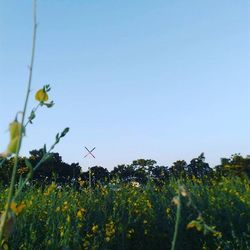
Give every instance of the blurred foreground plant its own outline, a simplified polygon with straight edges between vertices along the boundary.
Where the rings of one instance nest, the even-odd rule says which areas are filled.
[[[210,233],[214,236],[218,238],[221,238],[221,232],[217,231],[214,226],[211,226],[207,225],[203,217],[202,213],[197,207],[194,203],[190,194],[187,189],[184,185],[180,185],[180,183],[178,180],[178,187],[177,196],[176,196],[172,199],[172,203],[176,206],[176,213],[175,226],[174,233],[171,246],[171,250],[173,250],[177,249],[177,241],[180,223],[181,221],[181,212],[184,201],[186,201],[188,207],[190,207],[199,215],[196,219],[189,222],[186,227],[188,229],[196,229],[196,230],[201,232],[205,235]]]
[[[32,77],[35,54],[36,36],[37,29],[36,8],[36,0],[33,0],[33,33],[32,48],[31,59],[29,69],[29,73],[28,84],[23,110],[18,112],[13,122],[9,123],[10,140],[8,145],[6,151],[1,154],[0,155],[3,159],[0,163],[0,168],[6,158],[14,154],[15,156],[10,185],[9,187],[7,199],[4,211],[0,215],[0,248],[6,248],[6,242],[8,238],[12,231],[15,222],[15,218],[21,211],[24,207],[23,205],[17,205],[15,201],[29,180],[32,176],[33,172],[39,168],[43,162],[49,158],[51,152],[55,146],[55,145],[59,143],[60,139],[66,135],[70,128],[65,128],[62,132],[57,134],[55,141],[47,152],[46,145],[44,145],[44,152],[43,156],[39,162],[34,166],[25,158],[25,163],[29,171],[25,179],[20,178],[17,188],[15,189],[17,168],[18,166],[18,159],[23,137],[25,134],[25,130],[28,124],[32,124],[32,122],[35,118],[37,109],[42,106],[46,106],[48,109],[54,105],[54,101],[48,102],[49,98],[48,93],[50,90],[50,86],[46,85],[41,89],[36,92],[35,99],[39,102],[35,108],[33,108],[26,122],[25,121],[29,97],[31,90]],[[22,115],[20,121],[18,119],[18,114]]]

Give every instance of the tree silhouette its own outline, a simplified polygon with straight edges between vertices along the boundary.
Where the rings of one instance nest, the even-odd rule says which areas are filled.
[[[104,183],[109,182],[109,179],[110,175],[108,170],[107,169],[100,166],[95,166],[90,168],[91,180],[91,184],[92,186],[97,184],[98,183]],[[88,180],[89,182],[89,171],[87,171],[82,173],[78,176],[83,180],[87,182]]]
[[[179,178],[183,178],[187,177],[187,165],[186,161],[182,160],[177,160],[179,161],[174,162],[172,166],[169,168],[169,172],[170,176],[171,176],[177,179]]]
[[[222,158],[221,160],[221,164],[215,167],[217,175],[219,176],[223,176],[234,175],[242,176],[246,175],[250,180],[250,157],[249,155],[246,157],[245,158],[239,154],[234,154],[229,158]]]
[[[213,172],[212,168],[210,168],[208,163],[205,162],[205,158],[204,153],[201,153],[198,157],[191,160],[190,162],[191,163],[187,165],[187,175],[190,177],[195,176],[195,177],[200,179],[204,179],[204,177],[207,177],[213,173]]]

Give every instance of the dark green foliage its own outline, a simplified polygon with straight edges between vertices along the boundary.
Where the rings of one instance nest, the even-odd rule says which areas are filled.
[[[93,166],[95,167],[91,167],[89,171],[85,172],[79,174],[78,177],[79,178],[82,180],[87,181],[85,182],[89,181],[89,176],[91,173],[91,184],[92,186],[97,184],[98,183],[105,183],[109,182],[110,176],[109,171],[107,169],[100,166]]]
[[[245,158],[239,154],[234,154],[230,157],[232,158],[222,158],[221,160],[221,164],[215,167],[217,175],[222,176],[239,175],[237,176],[247,175],[250,180],[250,157],[249,155],[246,157]]]
[[[31,185],[16,202],[24,204],[24,210],[17,215],[14,230],[7,243],[10,249],[24,249],[28,250],[39,249],[87,249],[110,250],[122,249],[127,250],[160,250],[170,249],[174,231],[176,206],[172,201],[175,196],[180,183],[174,179],[170,180],[160,187],[151,181],[145,186],[134,187],[131,183],[110,183],[110,185],[96,185],[94,189],[84,188],[75,191],[74,186],[69,185],[58,188],[58,185],[52,184],[43,188]],[[193,180],[183,179],[181,183],[188,192],[188,196],[181,196],[181,216],[177,239],[177,249],[196,250],[206,249],[211,250],[217,249],[246,250],[250,248],[250,219],[249,208],[250,204],[249,185],[247,179],[225,177],[220,180],[214,180],[209,183],[200,183],[199,179],[193,178]],[[190,221],[197,219],[198,213],[194,207],[198,208],[206,224],[217,233],[200,231],[196,228],[186,228]],[[0,187],[0,209],[2,211],[6,197],[6,188]],[[110,223],[114,226],[114,231],[107,227]],[[189,198],[193,199],[190,205]]]
[[[199,179],[203,182],[208,181],[214,178],[220,178],[224,176],[243,176],[246,174],[250,179],[250,157],[248,156],[245,158],[239,155],[232,155],[232,157],[228,159],[224,158],[221,161],[221,165],[217,166],[213,169],[205,161],[204,153],[191,160],[189,164],[183,160],[179,160],[173,163],[171,167],[157,165],[156,161],[149,159],[138,159],[127,165],[122,164],[117,166],[110,172],[105,168],[98,166],[91,167],[91,185],[95,185],[99,182],[104,183],[108,183],[112,180],[118,179],[122,182],[126,183],[132,181],[134,181],[144,185],[152,180],[158,185],[162,185],[163,183],[168,181],[172,178],[179,179],[190,179],[195,178]],[[57,153],[51,153],[48,158],[33,174],[33,181],[40,183],[55,181],[61,184],[71,183],[79,178],[86,181],[89,181],[89,171],[83,171],[78,163],[68,164],[62,161],[62,157]],[[30,158],[19,157],[18,168],[18,177],[23,177],[27,174],[31,167],[39,163],[46,151],[46,147],[42,148],[42,149],[30,151]],[[14,158],[10,158],[3,162],[0,167],[0,181],[5,184],[9,183]]]

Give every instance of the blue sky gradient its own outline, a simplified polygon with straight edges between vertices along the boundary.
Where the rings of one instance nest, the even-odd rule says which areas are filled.
[[[33,97],[37,89],[46,84],[51,84],[50,99],[56,103],[52,109],[39,110],[33,125],[28,128],[21,152],[24,156],[31,150],[52,144],[56,133],[69,126],[71,131],[56,148],[66,162],[79,162],[84,169],[91,165],[100,165],[111,170],[116,164],[127,163],[140,158],[154,159],[160,164],[168,165],[177,160],[183,159],[188,161],[204,152],[207,161],[213,166],[220,162],[220,157],[229,157],[233,153],[250,154],[250,136],[249,29],[249,4],[247,0],[168,1],[164,0],[122,0],[91,1],[87,0],[39,0],[38,5],[38,32],[34,74],[29,110],[37,104]],[[22,109],[28,77],[28,66],[30,60],[32,28],[32,2],[27,0],[21,2],[16,0],[5,1],[0,0],[0,96],[2,105],[0,107],[0,150],[4,151],[8,142],[8,125],[18,111]],[[96,148],[96,159],[84,159],[84,146]]]

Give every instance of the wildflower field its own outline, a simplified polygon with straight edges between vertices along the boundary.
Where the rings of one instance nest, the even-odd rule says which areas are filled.
[[[56,133],[54,141],[50,146],[44,143],[42,149],[30,151],[30,156],[20,156],[24,136],[27,135],[27,128],[37,121],[38,110],[53,107],[55,103],[50,98],[49,93],[51,88],[49,84],[39,87],[34,94],[32,85],[38,21],[37,21],[37,0],[32,0],[32,44],[30,62],[28,66],[28,81],[22,110],[19,107],[9,122],[9,140],[3,152],[0,152],[0,250],[250,250],[250,155],[245,158],[237,153],[230,158],[221,158],[221,164],[212,168],[205,161],[204,153],[187,163],[185,160],[178,160],[171,167],[157,165],[156,161],[149,159],[139,159],[132,162],[132,164],[120,164],[110,171],[100,166],[89,167],[88,171],[84,172],[78,163],[69,164],[62,161],[62,157],[54,149],[71,129],[67,127]],[[202,37],[200,27],[197,34],[193,36],[189,25],[188,32],[177,26],[176,28],[172,24],[179,24],[183,14],[180,15],[181,18],[166,22],[171,24],[171,30],[174,30],[173,35],[161,36],[165,30],[160,30],[156,33],[155,27],[160,24],[151,25],[153,19],[161,20],[158,11],[149,8],[152,13],[155,12],[157,18],[150,17],[150,25],[137,26],[144,35],[137,41],[150,41],[152,37],[167,37],[166,43],[159,39],[159,45],[155,44],[152,47],[130,39],[120,31],[131,31],[132,27],[118,26],[119,32],[113,38],[109,35],[113,28],[105,32],[105,26],[100,26],[103,34],[108,34],[111,38],[112,51],[95,45],[105,43],[106,37],[100,36],[100,39],[94,33],[89,34],[94,40],[88,39],[86,30],[93,30],[99,34],[97,26],[83,26],[99,22],[91,13],[91,19],[81,21],[79,28],[67,23],[72,18],[67,18],[66,12],[58,11],[59,6],[55,10],[64,14],[59,19],[54,11],[48,14],[50,9],[47,6],[40,9],[46,14],[46,20],[53,16],[53,26],[58,18],[60,25],[52,27],[54,39],[58,30],[68,31],[67,27],[74,27],[77,36],[66,34],[65,39],[59,35],[60,40],[43,40],[38,45],[59,44],[62,60],[69,63],[68,66],[56,61],[54,66],[44,61],[48,71],[55,70],[55,82],[58,82],[61,90],[65,91],[59,95],[62,105],[61,112],[55,118],[61,126],[66,117],[69,122],[67,110],[71,113],[76,112],[77,124],[86,124],[86,117],[81,112],[91,100],[91,107],[99,112],[92,112],[101,120],[110,121],[111,124],[119,120],[118,127],[114,127],[114,131],[121,131],[126,138],[127,124],[123,121],[130,121],[135,131],[148,131],[148,127],[158,131],[159,145],[156,148],[161,148],[165,155],[165,141],[177,141],[174,147],[177,147],[178,138],[183,145],[183,134],[176,128],[176,139],[174,134],[168,137],[166,133],[165,124],[170,125],[165,105],[171,104],[174,110],[177,107],[178,112],[172,112],[170,119],[178,121],[186,121],[189,117],[189,128],[184,122],[180,131],[187,131],[191,139],[196,128],[201,131],[214,126],[218,120],[222,127],[218,127],[217,137],[213,130],[213,138],[216,138],[215,144],[221,139],[230,138],[231,139],[236,130],[242,130],[242,127],[232,127],[232,133],[225,125],[231,123],[233,110],[243,110],[240,106],[229,106],[229,101],[224,112],[214,100],[225,96],[227,101],[235,98],[239,85],[236,90],[232,90],[232,98],[225,93],[224,88],[240,83],[239,78],[228,77],[225,87],[220,87],[224,91],[218,97],[213,98],[217,90],[213,86],[219,86],[223,75],[221,75],[218,82],[207,82],[212,88],[208,93],[213,101],[212,105],[204,106],[204,92],[194,92],[199,89],[205,91],[210,90],[200,86],[200,78],[197,78],[197,73],[194,80],[190,78],[186,83],[197,81],[197,85],[187,86],[188,93],[182,86],[186,79],[184,60],[179,60],[179,55],[186,56],[186,42],[182,53],[179,36],[176,31],[180,31],[181,37],[186,33],[192,35],[190,37]],[[169,43],[169,37],[176,36],[177,42],[173,41],[173,45],[177,44],[176,53],[173,53],[173,65],[179,66],[175,62],[181,61],[180,68],[172,68],[168,65],[168,72],[175,72],[172,79],[176,79],[175,74],[184,76],[182,81],[180,78],[181,99],[175,86],[178,86],[178,80],[171,92],[171,86],[165,82],[171,82],[169,76],[161,75],[155,80],[158,71],[152,74],[152,68],[162,68],[162,59],[159,60],[154,56],[145,63],[145,54],[159,55],[163,58],[162,53],[155,53],[151,48],[159,48],[162,50],[162,44]],[[122,82],[116,80],[129,76],[126,64],[133,69],[131,81],[128,79],[124,82],[124,87],[131,82],[131,92],[121,88],[122,92],[117,93],[108,90],[108,85],[101,85],[95,89],[85,89],[90,86],[95,86],[94,74],[101,76],[109,70],[101,65],[110,65],[106,61],[109,57],[113,75],[114,62],[121,57],[125,63],[120,66],[123,72],[120,78],[97,80],[98,84],[111,82],[110,88],[115,89],[113,84]],[[62,42],[73,41],[75,36],[85,46],[89,40],[89,47],[86,47],[86,51],[91,51],[91,45],[94,44],[93,50],[95,50],[98,56],[96,60],[92,52],[89,59],[85,51],[83,54],[87,61],[85,62],[81,59],[81,48],[74,42],[75,53],[61,53],[70,47]],[[6,72],[7,85],[24,79],[11,79],[10,77],[16,75],[15,68],[5,62],[18,61],[21,57],[12,47],[14,57],[10,59],[10,52],[2,63],[12,70]],[[19,94],[12,98],[6,93],[18,92],[21,89],[11,86],[9,91],[3,90],[3,103],[7,103],[1,111],[11,112],[17,99],[19,101]],[[199,58],[200,51],[209,51],[208,60],[204,60],[205,54],[199,59],[209,62],[209,65],[204,64],[204,78],[208,78],[211,58],[216,62],[211,49],[199,50],[196,39],[192,50],[192,47],[188,51],[198,51],[197,57],[192,54],[192,58]],[[126,46],[132,41],[133,47],[138,44],[138,51],[145,47],[145,53],[142,53],[142,62],[133,59],[141,56],[124,47],[114,47],[120,40],[125,40]],[[105,128],[106,137],[98,143],[116,146],[118,141],[108,141],[118,134],[106,133],[106,128],[113,130],[109,125]],[[208,109],[211,114],[218,109],[217,116],[208,118],[212,123],[208,124],[208,120],[201,120],[202,117],[196,115]],[[49,127],[53,131],[53,123],[48,117],[46,125],[41,125],[46,129],[41,138],[43,142]],[[9,20],[5,23],[12,24],[6,29],[7,33],[16,26],[24,38],[25,36],[18,22],[15,26]],[[70,77],[63,75],[74,69],[74,81],[79,81],[78,85],[73,85]],[[85,76],[82,78],[75,70],[79,65],[91,66],[84,72],[82,66],[80,70]],[[139,76],[138,65],[143,65],[142,77],[140,81],[134,79],[134,72]],[[147,98],[144,98],[144,89],[152,83],[153,90]],[[148,139],[143,137],[135,138],[129,133],[128,139],[132,138],[141,145]],[[205,30],[217,30],[213,40],[217,40],[218,21],[205,23],[216,23],[216,27],[206,28]],[[99,14],[105,13],[110,18],[112,15],[101,8],[98,12],[95,6],[92,12]],[[133,56],[126,62],[123,59],[127,58],[117,52],[124,51]],[[79,14],[86,18],[89,2]],[[75,129],[78,140],[81,140],[82,127]],[[188,55],[187,65],[194,65],[193,72],[197,72],[197,64],[191,63]],[[119,23],[116,17],[107,27],[114,27]],[[106,111],[115,106],[117,109],[108,113],[112,119],[106,118]],[[69,95],[75,100],[81,99],[81,102],[72,105]],[[36,130],[34,141],[39,141],[40,130]],[[84,158],[89,155],[95,158],[92,153],[95,147],[90,150],[85,146],[88,152]],[[16,2],[15,7],[6,7],[3,12],[19,8]],[[153,27],[152,32],[144,32],[142,27]],[[170,58],[168,53],[175,50],[168,46],[165,58]],[[36,104],[28,105],[31,93]],[[77,147],[73,140],[66,150]],[[100,92],[100,96],[91,96],[91,99],[86,99],[90,94]],[[127,141],[127,146],[131,152],[133,141]],[[223,28],[227,31],[230,25],[223,17],[223,23],[228,25]],[[84,31],[84,39],[79,36],[80,26]],[[148,62],[154,62],[147,72],[145,67]],[[91,65],[98,65],[100,59],[101,67],[93,70]],[[190,19],[193,19],[193,10],[197,8],[190,7]],[[235,146],[241,148],[243,142],[234,142]],[[115,9],[116,16],[124,17],[122,13]],[[158,113],[151,117],[149,114],[156,109]],[[223,7],[219,12],[219,18],[226,9]],[[223,72],[217,63],[214,64],[219,72]],[[23,14],[19,20],[25,20],[21,7],[19,12]],[[154,95],[161,92],[164,95],[154,98]],[[50,62],[54,61],[51,53],[48,57]],[[147,12],[138,15],[142,20]],[[133,21],[133,15],[130,14],[126,17]],[[47,76],[36,81],[47,81]],[[67,20],[66,26],[61,23],[62,19]],[[82,83],[82,79],[88,79],[85,86]],[[134,88],[134,82],[143,82]],[[17,45],[23,44],[18,36]],[[146,121],[147,129],[140,126]],[[222,134],[223,129],[229,131],[229,134]],[[79,62],[74,65],[71,63],[78,58]],[[106,99],[111,101],[105,109]],[[163,81],[156,87],[156,83],[162,78]],[[5,14],[15,21],[12,14]],[[200,111],[191,107],[201,106]],[[26,47],[20,47],[20,51],[26,51]],[[217,119],[223,114],[223,122]],[[180,9],[171,6],[168,10]],[[198,11],[200,17],[207,16]],[[159,116],[159,123],[165,126],[158,126],[157,120]],[[226,46],[216,49],[217,53]],[[68,13],[69,6],[63,6]],[[222,66],[229,60],[221,61]],[[228,83],[229,78],[232,78],[234,82]],[[158,137],[152,136],[154,143]],[[138,5],[140,10],[145,4]],[[125,39],[117,39],[118,36],[127,38]],[[233,61],[239,62],[241,59],[237,58]],[[155,63],[158,61],[161,65],[158,67]],[[231,102],[234,104],[241,103],[240,101]],[[118,105],[122,101],[121,111]],[[237,124],[240,119],[237,112]],[[131,13],[136,13],[133,6]],[[106,23],[100,18],[99,23]],[[186,27],[187,18],[183,19]],[[123,128],[119,126],[124,123],[126,125]],[[190,147],[189,140],[185,146]],[[221,54],[226,55],[229,53],[226,51]],[[226,76],[229,69],[225,68]],[[192,72],[188,67],[186,72]],[[165,93],[171,94],[171,99]],[[128,107],[129,112],[123,112]],[[47,72],[42,68],[40,72]],[[85,74],[90,72],[89,78]],[[63,81],[70,78],[70,82]],[[120,114],[115,118],[113,114]],[[176,120],[174,115],[176,113],[178,119]],[[170,16],[179,16],[172,13]],[[162,100],[171,100],[163,103]],[[135,110],[134,117],[131,111]],[[49,51],[56,52],[53,48]],[[120,10],[129,9],[123,7]],[[157,9],[165,9],[160,6]],[[106,57],[103,51],[108,53]],[[150,81],[150,73],[153,77]],[[242,121],[242,125],[248,123]],[[6,41],[13,41],[9,38]],[[105,93],[110,92],[110,96]],[[242,92],[238,96],[242,97]],[[131,63],[136,62],[134,66]]]
[[[70,185],[59,186],[53,182],[49,185],[44,186],[28,185],[17,200],[11,204],[11,210],[14,215],[12,220],[8,221],[9,231],[9,236],[3,247],[7,249],[107,249],[170,249],[175,231],[176,231],[176,249],[250,249],[250,189],[248,179],[226,177],[218,180],[202,181],[195,178],[191,180],[170,180],[161,185],[157,185],[150,181],[145,185],[140,185],[136,182],[122,183],[112,182],[106,185],[98,184],[90,189],[86,183],[79,178],[78,186]],[[3,210],[8,190],[2,185],[0,189],[0,210]],[[176,228],[176,214],[179,210],[179,223]]]

